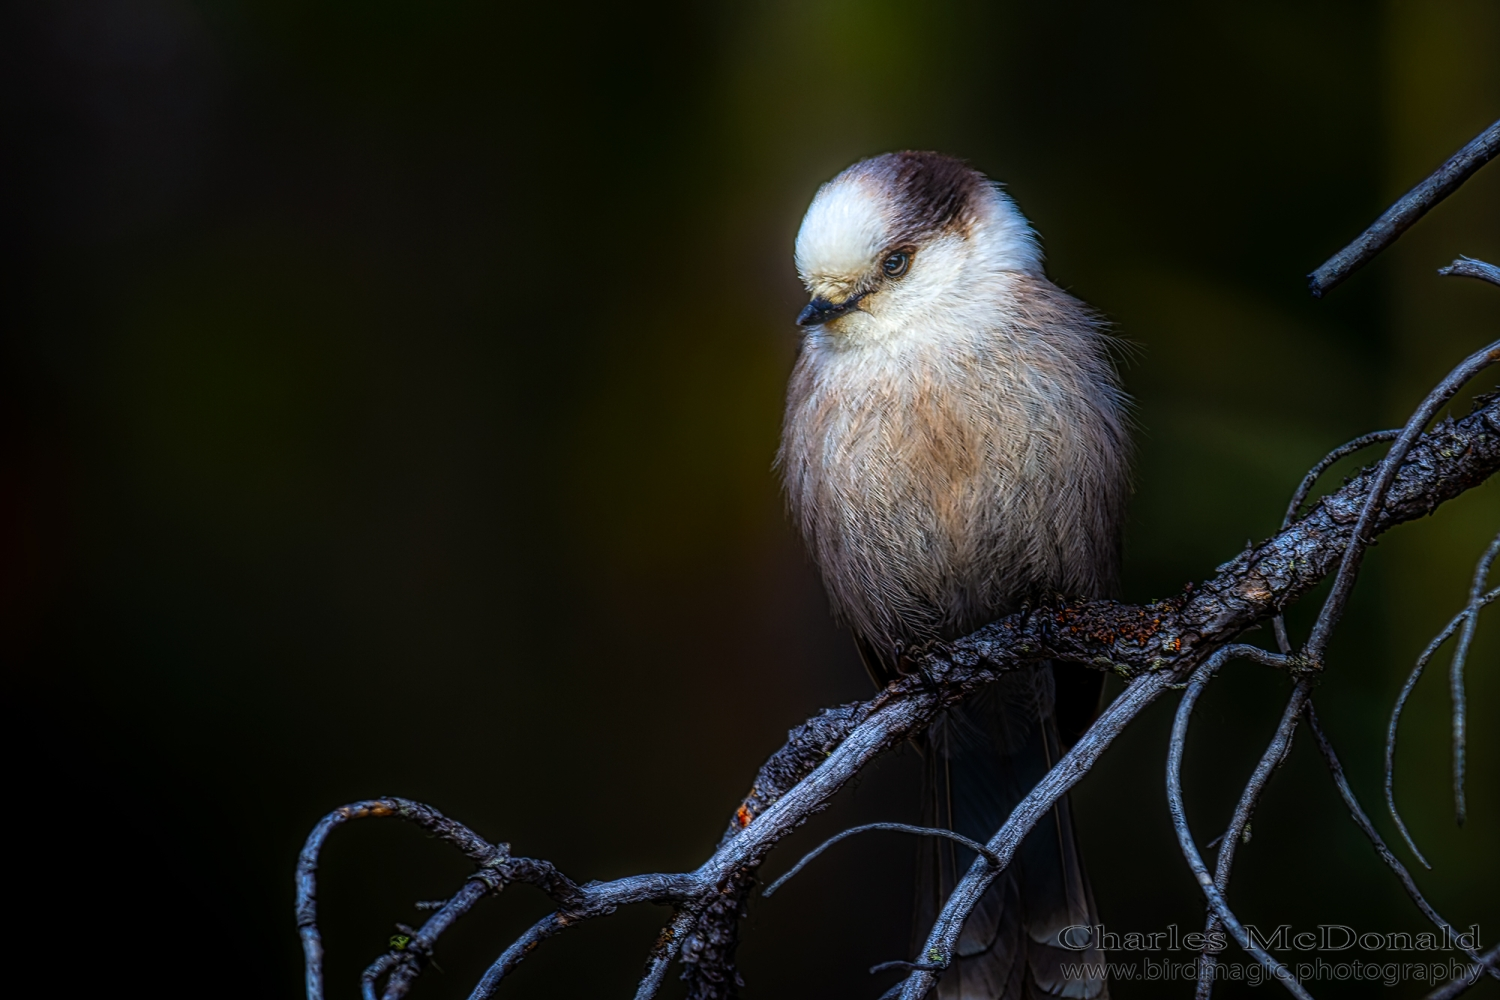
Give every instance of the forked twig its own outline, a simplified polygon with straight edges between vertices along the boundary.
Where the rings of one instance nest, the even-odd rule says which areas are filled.
[[[1301,655],[1313,669],[1320,668],[1328,640],[1343,611],[1370,541],[1369,528],[1375,521],[1391,483],[1410,448],[1439,410],[1482,370],[1500,361],[1500,339],[1476,351],[1457,366],[1427,395],[1407,422],[1377,469],[1369,492],[1360,511],[1352,543],[1345,551],[1330,592],[1322,607]]]
[[[1181,767],[1188,725],[1192,711],[1207,684],[1221,667],[1231,659],[1240,657],[1275,666],[1287,666],[1288,658],[1252,646],[1236,645],[1223,648],[1194,671],[1179,703],[1169,744],[1167,763],[1167,788],[1169,809],[1182,853],[1202,891],[1215,920],[1226,929],[1241,948],[1251,955],[1298,1000],[1311,1000],[1311,996],[1288,968],[1274,958],[1255,942],[1229,907],[1214,879],[1203,862],[1186,820],[1181,787]]]
[[[1344,444],[1329,453],[1309,470],[1293,494],[1282,522],[1282,530],[1286,529],[1296,520],[1301,507],[1320,477],[1336,462],[1371,445],[1395,439],[1400,433],[1400,428],[1367,433]],[[1284,616],[1278,613],[1273,619],[1273,628],[1280,652],[1284,655],[1290,654],[1292,649],[1286,630]]]
[[[1289,754],[1296,725],[1306,703],[1312,686],[1313,675],[1309,674],[1300,678],[1295,685],[1277,729],[1246,785],[1227,828],[1219,839],[1219,848],[1215,869],[1214,883],[1221,897],[1226,896],[1235,853],[1261,795],[1275,770],[1280,767]],[[1200,971],[1196,994],[1198,1000],[1206,1000],[1211,995],[1217,956],[1205,947],[1200,956]],[[1218,916],[1211,913],[1206,921],[1205,938],[1223,929]]]
[[[300,855],[297,868],[297,922],[304,949],[306,990],[309,998],[323,997],[322,943],[317,924],[316,870],[320,851],[329,834],[340,825],[356,819],[391,816],[407,819],[458,848],[462,853],[480,864],[482,873],[510,860],[507,845],[492,845],[471,830],[426,805],[393,796],[346,805],[324,817],[312,831]],[[485,891],[475,891],[472,881],[435,913],[401,953],[389,953],[369,968],[362,979],[370,979],[370,969],[380,968],[373,975],[382,975],[399,964],[419,964],[439,935],[478,900]],[[557,875],[558,881],[543,879],[564,896],[572,883]],[[540,869],[526,868],[522,875],[543,878]],[[364,992],[372,990],[374,985],[367,985]]]

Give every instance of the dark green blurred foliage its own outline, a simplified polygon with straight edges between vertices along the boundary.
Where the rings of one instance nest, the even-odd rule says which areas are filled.
[[[1127,543],[1128,597],[1167,595],[1274,529],[1299,474],[1327,449],[1366,430],[1399,424],[1427,386],[1497,329],[1500,292],[1432,273],[1459,253],[1500,261],[1500,167],[1489,167],[1377,263],[1319,303],[1301,277],[1500,112],[1500,7],[1484,0],[1383,3],[498,5],[99,1],[13,4],[0,36],[7,81],[6,625],[11,790],[47,817],[12,812],[32,846],[6,864],[32,970],[103,993],[134,979],[151,995],[293,996],[300,986],[290,875],[300,840],[322,812],[378,792],[419,798],[584,880],[699,863],[762,759],[816,707],[867,696],[867,683],[782,515],[771,465],[800,292],[790,264],[791,236],[816,185],[856,158],[903,146],[954,152],[1004,181],[1044,236],[1053,278],[1107,312],[1136,350],[1126,378],[1139,403],[1139,478]],[[1474,560],[1500,522],[1500,487],[1491,484],[1384,540],[1368,563],[1317,702],[1371,811],[1376,811],[1384,716],[1414,655],[1460,605]],[[742,954],[748,997],[879,995],[864,967],[906,954],[912,844],[879,833],[839,847],[772,901],[753,902]],[[1345,816],[1304,735],[1257,817],[1230,895],[1248,921],[1418,931],[1423,923]],[[1403,728],[1398,794],[1436,869],[1420,878],[1452,922],[1500,935],[1498,614],[1491,610],[1471,655],[1470,821],[1455,829],[1448,798],[1445,654],[1436,659]],[[1170,836],[1161,778],[1169,704],[1140,721],[1074,795],[1097,897],[1112,930],[1193,929],[1202,909]],[[334,836],[322,893],[334,996],[345,997],[413,903],[455,888],[465,866],[413,831],[372,822]],[[1204,698],[1186,777],[1199,840],[1217,833],[1280,711],[1284,679],[1240,664]],[[506,988],[517,997],[625,995],[665,912],[625,912],[547,944]],[[518,888],[450,934],[417,996],[460,996],[543,900]],[[895,754],[775,855],[771,875],[831,830],[861,819],[912,817],[913,758]],[[1368,996],[1357,984],[1319,984],[1318,996]],[[1160,995],[1119,983],[1117,997]]]

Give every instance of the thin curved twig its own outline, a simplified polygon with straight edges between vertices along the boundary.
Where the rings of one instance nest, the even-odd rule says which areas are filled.
[[[1500,120],[1488,127],[1451,157],[1440,167],[1391,206],[1362,234],[1309,275],[1309,288],[1315,298],[1320,298],[1392,243],[1407,229],[1451,193],[1500,151]]]
[[[426,805],[397,797],[386,797],[346,805],[326,815],[310,834],[299,857],[296,873],[297,902],[296,907],[297,923],[304,950],[305,966],[305,987],[309,1000],[322,1000],[324,990],[321,937],[316,922],[317,908],[316,871],[321,850],[332,830],[352,820],[393,816],[409,820],[452,844],[473,860],[483,865],[489,865],[508,855],[508,847],[492,845],[468,828]]]
[[[873,975],[893,969],[901,969],[911,971],[921,971],[940,972],[946,967],[929,963],[920,963],[903,960],[890,960],[876,964],[869,969],[869,974]]]
[[[1385,748],[1384,790],[1388,811],[1406,843],[1421,864],[1428,869],[1432,867],[1416,846],[1395,804],[1393,788],[1394,764],[1398,724],[1406,702],[1430,659],[1447,639],[1466,621],[1477,615],[1478,610],[1500,597],[1500,587],[1473,600],[1452,619],[1422,652],[1402,688],[1394,705],[1388,727]]]
[[[789,870],[762,892],[762,897],[769,897],[819,855],[836,843],[860,833],[871,831],[889,831],[947,838],[959,843],[997,865],[1000,861],[987,846],[949,829],[920,826],[895,822],[873,822],[845,830],[831,837],[801,859]]]
[[[1470,277],[1500,286],[1500,268],[1492,264],[1465,256],[1461,256],[1448,266],[1438,269],[1438,274],[1445,276],[1451,276]]]
[[[1195,670],[1188,682],[1176,713],[1167,758],[1167,786],[1169,809],[1182,853],[1199,885],[1215,918],[1226,928],[1241,948],[1251,955],[1290,992],[1301,1000],[1313,1000],[1291,971],[1266,952],[1251,937],[1230,908],[1201,858],[1186,820],[1181,787],[1181,767],[1188,725],[1192,711],[1207,684],[1221,667],[1231,659],[1241,657],[1279,666],[1288,664],[1288,659],[1253,646],[1235,645],[1222,648]]]
[[[469,1000],[486,1000],[493,995],[503,979],[507,975],[544,940],[569,927],[573,923],[561,911],[551,913],[535,923],[505,950],[490,967],[471,993]]]
[[[1329,637],[1342,614],[1370,540],[1369,530],[1385,500],[1389,488],[1413,444],[1436,414],[1465,384],[1486,368],[1500,361],[1500,339],[1476,351],[1457,366],[1428,394],[1407,422],[1377,469],[1356,523],[1351,543],[1345,551],[1333,584],[1301,654],[1314,669],[1320,667]]]
[[[1376,443],[1393,440],[1400,434],[1400,428],[1367,433],[1344,444],[1330,452],[1309,470],[1294,492],[1284,516],[1281,527],[1284,531],[1294,522],[1303,503],[1324,472],[1338,461]],[[1273,619],[1273,629],[1282,655],[1289,655],[1292,650],[1286,630],[1284,616],[1278,613]]]
[[[1411,874],[1388,847],[1358,801],[1348,781],[1339,759],[1330,741],[1321,728],[1314,706],[1309,700],[1305,710],[1305,716],[1314,739],[1324,757],[1339,793],[1356,824],[1370,841],[1377,854],[1393,872],[1417,907],[1435,926],[1444,932],[1446,940],[1454,940],[1459,934],[1430,904],[1420,890]],[[1479,956],[1471,949],[1463,949],[1472,960],[1479,961]]]
[[[1397,428],[1364,434],[1340,446],[1327,454],[1308,471],[1292,496],[1282,523],[1283,530],[1294,522],[1302,505],[1320,477],[1336,462],[1374,444],[1393,440],[1400,435],[1401,429]]]
[[[1312,686],[1313,675],[1307,673],[1296,682],[1278,727],[1245,787],[1228,826],[1219,839],[1220,845],[1216,862],[1214,881],[1221,896],[1226,896],[1235,853],[1261,795],[1275,770],[1279,768],[1289,754],[1297,721],[1301,716]],[[1211,996],[1217,956],[1206,948],[1201,953],[1196,998],[1204,1000]],[[1206,922],[1205,939],[1223,929],[1222,922],[1211,912]]]
[[[1477,565],[1469,594],[1469,614],[1461,629],[1450,668],[1450,692],[1452,704],[1453,784],[1456,823],[1462,827],[1466,817],[1465,780],[1466,762],[1466,697],[1463,671],[1469,648],[1477,625],[1479,601],[1492,565],[1500,551],[1500,534],[1497,534]]]

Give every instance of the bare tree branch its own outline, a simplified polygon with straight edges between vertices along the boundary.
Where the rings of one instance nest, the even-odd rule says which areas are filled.
[[[1369,540],[1363,531],[1384,499],[1384,491],[1396,465],[1403,461],[1408,446],[1440,406],[1453,396],[1473,375],[1497,360],[1499,341],[1467,359],[1430,393],[1402,430],[1378,469],[1376,480],[1363,505],[1350,547],[1345,552],[1330,594],[1304,648],[1293,657],[1282,615],[1275,616],[1275,631],[1284,662],[1302,672],[1277,731],[1245,789],[1226,833],[1222,836],[1216,876],[1211,887],[1206,881],[1206,871],[1186,824],[1181,800],[1180,764],[1186,727],[1195,699],[1211,677],[1217,657],[1198,669],[1180,706],[1168,759],[1168,790],[1175,827],[1185,857],[1202,884],[1209,904],[1208,934],[1226,925],[1240,943],[1295,995],[1304,995],[1300,984],[1288,979],[1289,972],[1252,943],[1237,926],[1224,898],[1237,842],[1263,787],[1289,749],[1296,722],[1306,703],[1313,677],[1322,669],[1324,648],[1331,630],[1340,617]],[[1331,453],[1308,473],[1291,500],[1283,525],[1289,524],[1313,484],[1333,461],[1364,446],[1391,435],[1379,432],[1355,440]],[[1390,778],[1396,723],[1400,709],[1432,651],[1446,638],[1446,633],[1430,646],[1399,698],[1387,745],[1387,799],[1399,829],[1425,866],[1394,806]],[[1212,994],[1216,957],[1206,949],[1200,958],[1197,1000],[1206,1000]],[[1489,569],[1487,557],[1465,613],[1469,622],[1477,613],[1477,591]],[[1455,708],[1455,735],[1461,733],[1461,708]],[[1460,678],[1455,689],[1462,698]]]
[[[347,805],[327,815],[311,833],[299,858],[297,869],[297,923],[304,947],[307,995],[320,998],[323,994],[321,937],[316,924],[316,871],[318,855],[324,842],[333,829],[351,820],[373,817],[398,816],[414,823],[454,845],[467,856],[482,866],[473,878],[485,883],[484,873],[496,862],[508,857],[508,847],[492,845],[467,828],[425,805],[398,798],[385,798]],[[439,934],[480,897],[462,890],[425,924],[415,943],[408,946],[409,955],[396,955],[382,965],[377,975],[387,971],[401,959],[424,955]]]
[[[1307,673],[1298,681],[1276,732],[1246,786],[1227,830],[1213,842],[1221,844],[1216,863],[1215,885],[1221,897],[1226,891],[1235,851],[1255,805],[1270,776],[1287,756],[1297,721],[1307,703],[1314,674]],[[1336,461],[1374,443],[1400,437],[1400,430],[1368,433],[1329,453],[1308,472],[1293,495],[1283,521],[1283,529],[1290,525],[1317,479]],[[1462,666],[1468,643],[1464,640],[1455,654],[1454,671],[1455,796],[1462,816],[1463,716]],[[1397,717],[1427,658],[1452,631],[1452,626],[1426,651],[1402,692],[1393,715],[1387,746],[1387,799],[1398,827],[1419,860],[1426,864],[1410,838],[1391,797],[1391,774]],[[1465,640],[1471,636],[1481,599],[1480,592],[1500,542],[1498,535],[1478,566],[1468,606],[1463,614]],[[1196,997],[1201,1000],[1211,997],[1217,956],[1206,948],[1201,955]],[[1403,867],[1391,857],[1396,873],[1418,904],[1441,928],[1448,926],[1426,902]],[[1363,821],[1363,813],[1353,799],[1331,748],[1319,733],[1319,741],[1357,818]],[[1292,653],[1283,618],[1279,613],[1273,620],[1277,641],[1283,657]],[[1220,919],[1211,909],[1206,928],[1206,935],[1223,929]],[[1381,852],[1389,853],[1372,827],[1363,822]]]
[[[1460,976],[1428,994],[1425,1000],[1452,1000],[1468,990],[1478,979],[1481,969],[1494,975],[1500,967],[1500,944],[1485,953]]]
[[[1290,751],[1295,727],[1306,703],[1315,675],[1308,673],[1297,681],[1277,729],[1245,787],[1228,826],[1219,839],[1219,848],[1215,868],[1214,883],[1220,896],[1225,896],[1236,850],[1248,828],[1251,815],[1273,772],[1283,763]],[[1200,973],[1196,995],[1201,1000],[1206,1000],[1211,995],[1217,958],[1211,950],[1205,949],[1200,956]],[[1210,915],[1206,925],[1206,936],[1223,929],[1221,922],[1216,915]]]
[[[1431,209],[1454,191],[1476,171],[1500,152],[1500,121],[1496,121],[1457,152],[1436,171],[1411,190],[1388,209],[1362,234],[1309,275],[1309,287],[1315,298],[1320,298],[1383,250]]]
[[[984,858],[977,858],[949,897],[928,936],[920,958],[931,965],[917,966],[901,987],[901,1000],[921,1000],[936,982],[937,971],[950,965],[958,937],[967,917],[997,875],[1008,865],[1021,841],[1041,817],[1090,769],[1117,735],[1149,704],[1172,685],[1172,673],[1165,670],[1138,675],[1101,714],[1094,724],[1014,809],[1003,826],[985,846],[1002,861],[999,867]]]
[[[1169,747],[1167,770],[1168,801],[1174,827],[1183,853],[1208,902],[1214,921],[1225,927],[1238,944],[1258,961],[1299,1000],[1312,1000],[1310,996],[1290,971],[1261,948],[1250,936],[1228,906],[1219,887],[1204,865],[1186,821],[1181,788],[1181,763],[1185,748],[1187,727],[1194,707],[1203,690],[1221,666],[1233,657],[1243,657],[1274,666],[1287,666],[1292,663],[1287,657],[1268,653],[1258,647],[1237,645],[1224,647],[1197,668],[1190,679],[1178,707]],[[1198,991],[1204,994],[1205,982],[1200,976]],[[1294,697],[1300,711],[1302,700]]]
[[[351,819],[392,815],[417,823],[460,849],[480,866],[467,884],[400,949],[374,967],[376,977],[389,973],[383,997],[400,998],[429,958],[438,936],[481,897],[516,881],[534,885],[551,897],[557,908],[506,949],[472,994],[487,998],[528,953],[562,929],[635,902],[669,903],[679,910],[658,944],[638,996],[652,996],[674,954],[681,954],[695,996],[722,996],[733,987],[733,935],[720,932],[734,921],[759,865],[778,841],[823,808],[843,785],[874,757],[923,730],[939,711],[1021,663],[1043,659],[1066,660],[1116,672],[1130,681],[1125,691],[1021,804],[986,846],[1004,863],[1039,816],[1081,776],[1141,709],[1255,623],[1275,615],[1338,567],[1361,523],[1367,538],[1429,512],[1500,470],[1500,396],[1480,398],[1470,416],[1444,421],[1414,440],[1403,461],[1358,474],[1292,526],[1220,567],[1215,578],[1174,598],[1139,607],[1104,601],[1076,603],[1011,615],[953,643],[936,645],[919,659],[916,671],[893,682],[871,701],[827,710],[791,732],[788,743],[765,763],[713,856],[692,873],[642,875],[580,886],[543,861],[513,857],[507,845],[494,845],[427,806],[394,797],[353,804],[328,815],[312,832],[298,865],[298,923],[305,943],[308,1000],[323,1000],[322,948],[316,925],[316,869],[319,852],[333,828]],[[945,965],[963,920],[997,868],[981,855],[962,881],[928,940],[941,960],[920,963],[901,987],[907,1000],[922,996],[935,980],[931,966]],[[1367,504],[1373,490],[1388,482],[1383,505]]]

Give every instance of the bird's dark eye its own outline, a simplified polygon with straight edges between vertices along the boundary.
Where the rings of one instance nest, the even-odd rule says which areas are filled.
[[[904,275],[910,267],[911,254],[907,251],[897,251],[888,255],[882,262],[882,269],[887,276],[894,278]]]

